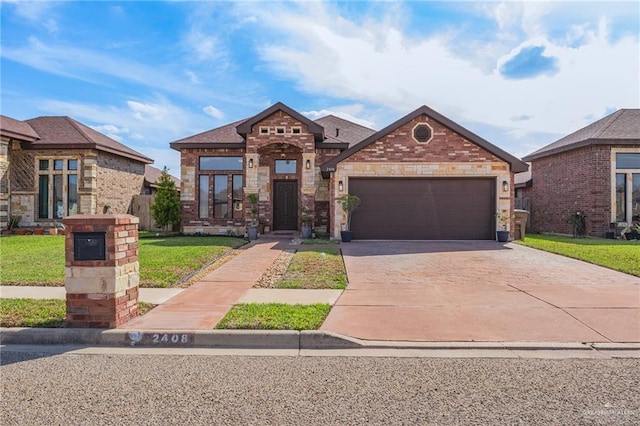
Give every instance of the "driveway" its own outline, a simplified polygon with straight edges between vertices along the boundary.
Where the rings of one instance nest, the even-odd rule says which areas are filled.
[[[640,342],[640,278],[617,272],[583,262],[509,243],[504,245],[493,241],[353,241],[341,246],[349,280],[348,286],[333,308],[321,329],[369,340],[426,341]]]

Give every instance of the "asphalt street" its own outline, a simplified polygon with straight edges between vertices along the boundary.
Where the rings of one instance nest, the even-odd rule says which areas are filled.
[[[35,353],[2,350],[0,368],[2,388],[0,425],[44,425],[247,424],[297,425],[302,424],[482,424],[640,424],[640,359],[555,359],[446,358],[322,357],[286,356],[231,356],[108,354]]]

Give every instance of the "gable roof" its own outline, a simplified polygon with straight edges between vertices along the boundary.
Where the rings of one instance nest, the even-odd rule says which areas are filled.
[[[23,121],[17,120],[7,116],[0,115],[0,134],[3,136],[30,142],[38,140],[39,136],[29,124]]]
[[[333,115],[330,115],[320,118],[314,121],[324,128],[324,132],[325,138],[324,143],[345,143],[351,146],[361,141],[375,133],[376,131],[345,119]]]
[[[153,160],[134,150],[75,120],[66,116],[50,116],[46,117],[39,117],[25,121],[37,132],[41,139],[28,143],[25,148],[42,148],[49,149],[53,148],[62,149],[84,149],[88,148],[111,153],[120,156],[148,164],[153,162]]]
[[[283,103],[279,103],[251,118],[241,120],[171,142],[170,147],[178,151],[184,148],[244,148],[246,144],[244,134],[240,134],[240,129],[250,128],[249,122],[253,120],[255,123],[279,110],[283,110],[290,115],[309,126],[310,130],[315,130],[317,147],[346,149],[374,133],[374,130],[342,118],[331,115],[312,121],[287,107]],[[259,116],[265,116],[258,119]]]
[[[562,152],[590,145],[640,145],[640,109],[621,109],[550,144],[524,157],[523,161],[529,161]]]
[[[324,175],[334,170],[338,163],[346,159],[357,152],[386,136],[398,128],[423,114],[430,117],[464,137],[468,140],[483,148],[499,158],[509,163],[513,172],[522,172],[528,169],[527,164],[503,150],[430,108],[424,105],[403,117],[381,130],[373,134],[322,165],[321,170]]]
[[[237,127],[237,132],[243,136],[251,132],[252,126],[280,110],[306,125],[310,133],[314,134],[317,141],[321,142],[324,138],[324,131],[323,127],[289,107],[281,102],[278,102],[260,113],[248,119],[239,125]]]

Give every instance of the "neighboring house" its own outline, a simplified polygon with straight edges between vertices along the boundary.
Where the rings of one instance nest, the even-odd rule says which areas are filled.
[[[140,195],[154,195],[157,191],[158,186],[158,182],[163,171],[148,164],[145,167],[145,172],[144,176],[143,189]],[[181,180],[171,175],[170,177],[179,193],[181,189]]]
[[[278,103],[252,117],[173,142],[170,147],[181,152],[182,208],[182,232],[224,234],[231,231],[242,232],[252,212],[246,198],[250,194],[258,194],[259,220],[274,231],[298,231],[303,208],[312,210],[315,232],[337,238],[346,220],[337,200],[346,193],[358,195],[362,200],[360,208],[353,213],[352,228],[356,239],[495,239],[496,211],[513,211],[513,174],[528,169],[526,164],[426,106],[421,107],[378,132],[334,116],[329,116],[313,121],[282,103]]]
[[[531,200],[531,231],[572,234],[572,227],[567,220],[569,216],[578,212],[586,215],[586,233],[591,236],[604,237],[608,231],[622,228],[634,221],[640,221],[640,109],[621,109],[523,158],[524,161],[531,162],[531,182],[525,182],[522,191],[524,196]]]
[[[146,165],[152,163],[151,159],[83,124],[65,116],[41,117],[21,122],[1,115],[2,155],[0,159],[2,174],[2,208],[8,215],[21,217],[20,226],[50,225],[66,216],[76,214],[98,214],[107,211],[114,213],[125,213],[129,211],[132,196],[142,192]]]

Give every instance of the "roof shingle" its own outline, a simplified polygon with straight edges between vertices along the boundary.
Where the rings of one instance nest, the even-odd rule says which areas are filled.
[[[609,144],[640,144],[640,109],[621,109],[550,144],[524,157],[523,161],[529,161],[551,155],[588,145]]]
[[[0,134],[9,137],[29,141],[35,141],[39,139],[39,135],[35,131],[28,123],[2,115],[0,115]]]
[[[91,148],[111,153],[145,163],[153,163],[153,160],[134,150],[79,122],[67,116],[49,116],[36,118],[25,121],[37,132],[41,139],[30,143],[29,147],[56,148]]]

